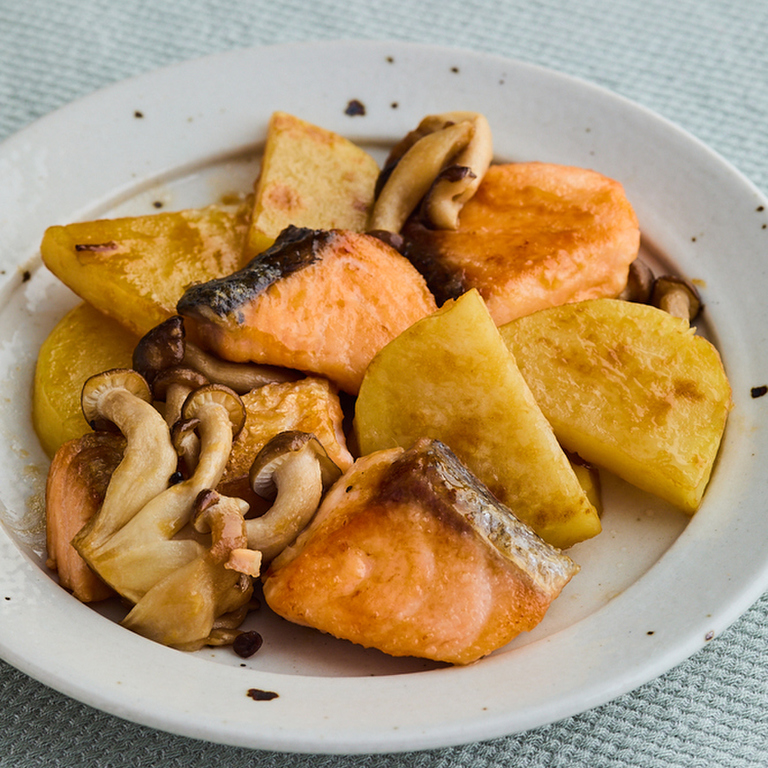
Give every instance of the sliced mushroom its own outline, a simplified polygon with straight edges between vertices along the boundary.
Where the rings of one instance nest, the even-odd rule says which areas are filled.
[[[468,145],[436,179],[429,191],[423,204],[424,216],[429,225],[438,229],[456,229],[458,225],[458,217],[462,207],[476,192],[492,160],[493,152],[491,129],[485,117],[480,114],[468,113],[467,118],[472,121],[474,128],[473,138]]]
[[[198,496],[192,518],[192,526],[200,533],[211,533],[212,539],[209,554],[213,562],[222,564],[226,568],[254,577],[259,575],[262,556],[260,551],[248,549],[244,517],[250,506],[240,498],[223,496],[211,489],[204,489]]]
[[[182,365],[175,365],[160,371],[155,375],[152,384],[153,399],[165,402],[165,418],[170,427],[180,418],[182,407],[186,399],[191,392],[209,383],[208,378],[196,370]]]
[[[624,289],[618,298],[628,301],[645,304],[649,303],[654,283],[654,274],[650,267],[643,261],[639,259],[635,259],[629,266],[627,283]]]
[[[691,321],[697,317],[703,306],[699,292],[691,282],[681,277],[669,275],[659,276],[654,282],[651,298],[651,304],[663,310],[676,317]]]
[[[241,394],[268,383],[298,380],[302,375],[298,372],[273,366],[225,361],[204,351],[186,339],[184,319],[176,314],[149,331],[138,343],[133,354],[133,367],[143,375],[151,385],[163,371],[181,366],[197,371],[211,382],[224,385]]]
[[[112,475],[100,509],[74,538],[73,543],[80,554],[90,563],[91,556],[151,500],[167,488],[171,476],[176,470],[177,458],[165,421],[152,405],[149,386],[140,374],[130,369],[113,369],[89,378],[84,385],[81,398],[83,412],[86,419],[94,428],[104,428],[113,424],[126,438],[126,447],[122,460]]]
[[[195,471],[199,459],[200,447],[200,442],[197,432],[199,424],[199,419],[184,419],[180,418],[171,426],[171,436],[172,442],[177,453],[183,464],[183,467],[186,471],[187,476],[191,474]]]
[[[151,330],[141,338],[134,350],[132,362],[133,368],[142,374],[151,385],[158,373],[168,368],[181,365],[183,361],[186,343],[183,319],[178,316],[173,316]]]
[[[157,583],[198,556],[202,546],[194,540],[173,538],[191,519],[195,499],[202,490],[216,487],[228,460],[234,436],[241,430],[245,420],[245,409],[237,393],[220,385],[207,385],[190,394],[181,410],[183,419],[197,419],[200,442],[199,457],[193,474],[189,478],[166,489],[143,506],[108,542],[92,565],[102,578],[124,597],[136,603]]]
[[[444,229],[456,229],[461,206],[475,193],[492,159],[492,141],[490,128],[484,116],[474,112],[451,112],[425,117],[417,129],[406,136],[390,157],[384,172],[386,179],[374,204],[370,229],[399,232],[406,220],[425,196],[424,209],[427,220],[431,226]]]
[[[269,561],[291,544],[313,516],[319,504],[325,489],[341,476],[341,471],[329,457],[319,440],[312,434],[295,431],[279,433],[265,445],[256,457],[250,470],[250,483],[254,492],[265,499],[274,499],[274,503],[263,516],[246,521],[249,548],[261,551],[264,560]]]
[[[234,630],[246,616],[253,592],[252,575],[258,575],[261,557],[260,553],[248,550],[243,517],[249,506],[240,499],[220,495],[211,489],[203,489],[197,496],[192,506],[192,525],[201,533],[210,533],[210,546],[201,549],[196,557],[156,583],[140,600],[122,623],[126,627],[156,641],[185,650],[195,650],[205,645],[223,645],[233,643],[240,633]],[[242,562],[243,552],[249,553],[246,572],[234,567]]]
[[[204,351],[190,342],[187,342],[184,358],[184,363],[198,371],[214,382],[227,386],[239,394],[244,394],[265,384],[292,381],[302,378],[302,374],[296,371],[275,366],[263,365],[225,361]]]

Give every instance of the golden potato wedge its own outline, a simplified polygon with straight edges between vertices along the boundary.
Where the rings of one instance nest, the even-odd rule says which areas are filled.
[[[355,410],[355,432],[362,455],[397,446],[410,448],[418,438],[427,437],[445,442],[492,493],[550,544],[563,548],[596,535],[601,529],[599,518],[507,349],[478,291],[473,290],[410,327],[382,350],[372,361],[363,380]]]
[[[277,111],[270,120],[260,172],[255,185],[255,197],[246,250],[248,257],[256,255],[272,245],[280,232],[289,225],[319,229],[345,229],[362,232],[366,229],[379,171],[378,163],[364,150],[345,138],[286,113]]]
[[[697,510],[711,473],[731,404],[731,391],[719,354],[712,344],[695,334],[689,323],[650,306],[610,299],[598,299],[544,310],[503,325],[499,331],[562,445],[588,461],[609,470],[638,487],[655,494],[691,514]]]
[[[83,416],[80,403],[81,390],[85,380],[96,373],[113,368],[130,367],[133,349],[139,338],[111,318],[106,316],[84,301],[68,312],[58,323],[41,346],[36,364],[33,391],[33,424],[43,449],[51,458],[61,445],[90,431],[90,427]]]
[[[229,274],[242,266],[242,252],[247,229],[249,205],[244,202],[237,205],[213,205],[202,209],[163,213],[145,216],[95,221],[50,227],[45,233],[41,246],[41,255],[46,266],[74,292],[105,314],[115,319],[139,337],[175,313],[175,304],[189,285]]]
[[[475,195],[462,206],[457,230],[438,230],[425,227],[414,217],[403,230],[410,260],[424,273],[439,302],[477,287],[497,325],[546,307],[584,299],[617,296],[626,284],[629,264],[637,257],[640,239],[637,217],[620,184],[592,170],[560,165],[535,162],[491,165]]]

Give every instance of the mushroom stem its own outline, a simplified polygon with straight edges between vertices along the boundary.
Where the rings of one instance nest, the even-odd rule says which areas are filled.
[[[229,387],[239,394],[244,394],[265,384],[292,381],[301,378],[301,374],[295,371],[272,366],[225,361],[209,354],[187,340],[184,358],[184,363],[204,375],[211,381]]]
[[[671,315],[692,322],[698,315],[702,308],[702,303],[700,295],[696,287],[689,281],[684,278],[670,275],[662,275],[654,281],[651,297],[651,304],[667,312]]]
[[[309,522],[317,509],[325,489],[341,475],[341,470],[331,461],[321,444],[314,435],[298,432],[285,432],[276,436],[265,445],[254,460],[250,475],[251,485],[254,492],[265,497],[276,494],[275,502],[263,516],[245,521],[249,548],[259,550],[266,562],[272,559],[295,540],[298,535]]]
[[[129,521],[148,503],[168,487],[169,478],[176,469],[177,459],[165,421],[150,403],[151,397],[148,386],[137,372],[120,369],[102,373],[87,380],[83,389],[83,411],[88,422],[106,421],[113,423],[126,438],[126,448],[122,459],[112,475],[99,511],[75,536],[73,543],[80,554],[86,559]]]
[[[135,603],[152,587],[175,570],[194,559],[200,553],[200,545],[192,540],[172,539],[191,519],[195,499],[202,490],[215,487],[218,483],[228,460],[234,436],[244,422],[244,408],[240,399],[234,392],[218,385],[208,385],[197,390],[188,397],[183,409],[182,417],[199,419],[200,451],[198,462],[191,477],[166,489],[143,506],[108,542],[101,561],[95,567],[99,574],[123,596]]]
[[[660,302],[659,308],[665,311],[672,316],[688,320],[690,319],[690,301],[686,294],[682,292],[673,292],[662,298]]]
[[[244,551],[247,541],[243,517],[248,509],[248,504],[239,499],[220,495],[211,489],[203,489],[192,502],[192,524],[199,533],[211,533],[211,545],[207,548],[200,548],[196,557],[175,570],[152,586],[123,621],[123,626],[159,642],[186,650],[195,650],[205,645],[221,645],[233,642],[239,633],[232,631],[245,617],[252,597],[252,569],[258,576],[261,554],[253,551],[247,565],[250,570],[245,573],[231,565],[232,554]]]
[[[274,472],[274,481],[278,488],[278,495],[273,505],[264,516],[246,521],[249,548],[260,550],[264,560],[269,561],[291,544],[300,531],[305,527],[318,507],[323,493],[323,486],[320,468],[317,459],[309,453],[297,454],[294,460],[287,461]]]
[[[472,124],[468,122],[449,125],[439,131],[428,134],[419,139],[402,158],[392,172],[374,205],[370,228],[399,232],[406,220],[427,192],[442,169],[459,151],[465,148],[471,139],[473,132]]]
[[[425,117],[416,129],[407,135],[394,149],[381,176],[384,182],[375,202],[370,225],[371,229],[399,232],[408,217],[424,197],[423,212],[430,226],[441,229],[457,229],[459,212],[465,202],[474,195],[492,160],[493,149],[490,125],[482,114],[471,112],[449,112]]]
[[[167,424],[172,427],[179,418],[181,414],[181,409],[186,398],[192,390],[188,387],[180,384],[169,385],[167,392],[165,403],[166,403],[164,416]]]

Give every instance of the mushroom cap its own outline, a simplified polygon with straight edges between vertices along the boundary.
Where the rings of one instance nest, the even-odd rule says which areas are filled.
[[[392,150],[377,181],[371,228],[399,232],[406,219],[416,208],[420,200],[420,214],[427,227],[438,229],[457,229],[459,212],[466,201],[474,195],[492,160],[493,148],[491,130],[486,118],[478,112],[452,111],[425,117],[416,129],[407,134]]]
[[[265,444],[254,459],[249,475],[251,488],[256,494],[266,499],[272,499],[276,496],[277,490],[273,475],[283,463],[300,452],[311,451],[317,459],[320,466],[323,485],[325,489],[342,475],[341,469],[331,460],[322,444],[314,434],[298,431],[286,431],[276,435]]]
[[[185,351],[185,329],[183,319],[177,315],[168,319],[151,330],[140,339],[134,350],[132,362],[133,368],[138,371],[151,383],[159,372],[172,366],[178,366],[183,362]]]
[[[195,431],[199,424],[199,419],[195,418],[188,419],[180,418],[172,425],[170,433],[171,435],[171,440],[178,454],[181,454],[185,449],[185,443],[191,436],[195,436]]]
[[[702,300],[699,292],[693,283],[682,277],[671,275],[662,275],[655,279],[651,295],[651,304],[666,311],[670,311],[669,307],[672,296],[681,299],[683,304],[687,304],[688,311],[685,319],[691,321],[698,315],[703,306]]]
[[[654,275],[652,270],[645,262],[637,257],[629,266],[627,283],[619,298],[629,301],[639,303],[648,303],[651,297],[654,284]]]
[[[237,435],[242,429],[245,423],[246,415],[246,409],[239,395],[228,387],[218,384],[208,384],[191,392],[186,399],[182,407],[182,419],[196,419],[201,410],[207,403],[214,402],[224,406],[228,412],[233,430],[233,435]]]
[[[395,250],[402,253],[405,245],[404,237],[399,233],[381,229],[375,229],[366,231],[367,235],[374,237],[388,245]]]
[[[191,390],[195,390],[210,383],[206,376],[191,368],[181,365],[175,365],[158,372],[151,383],[152,390],[154,398],[158,400],[164,400],[167,394],[169,387],[176,384],[183,385]]]
[[[201,533],[210,533],[211,527],[206,512],[219,502],[220,496],[217,491],[210,489],[202,489],[194,501],[191,519],[191,523],[194,529]]]
[[[100,408],[101,399],[105,393],[118,389],[122,389],[148,403],[152,403],[152,395],[149,385],[144,377],[135,370],[124,368],[115,368],[93,375],[86,380],[81,391],[81,406],[84,417],[94,430],[109,430],[113,428],[112,422],[104,418]]]

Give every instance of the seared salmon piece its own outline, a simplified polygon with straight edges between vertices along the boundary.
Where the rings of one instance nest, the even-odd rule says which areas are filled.
[[[92,432],[66,442],[58,449],[52,461],[46,484],[46,521],[47,567],[58,572],[59,583],[82,602],[90,602],[102,600],[115,594],[86,563],[71,544],[72,539],[100,508],[112,474],[123,457],[124,441],[121,435],[101,432]]]
[[[296,541],[273,561],[265,576],[264,595],[272,610],[289,620],[395,656],[415,656],[457,664],[469,664],[504,645],[521,632],[533,629],[579,566],[541,539],[483,486],[443,443],[422,438],[412,449],[392,448],[362,457],[329,491],[313,520]]]
[[[629,265],[638,255],[640,239],[637,217],[620,184],[592,170],[538,162],[491,165],[475,195],[462,207],[457,230],[428,229],[415,216],[405,226],[406,254],[425,277],[440,304],[475,287],[482,295],[497,326],[544,308],[592,298],[616,297],[626,285]]]
[[[380,349],[408,326],[437,309],[435,301],[418,271],[392,247],[373,236],[345,230],[316,230],[288,227],[272,247],[255,257],[246,267],[232,275],[188,288],[176,308],[187,319],[191,336],[224,359],[237,362],[251,361],[291,368],[324,376],[348,393],[357,394],[367,364]]]

